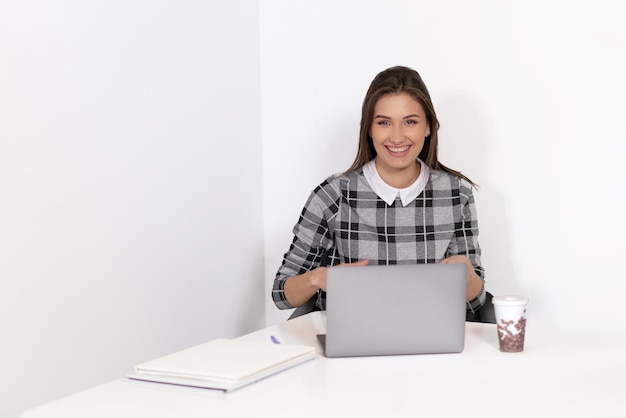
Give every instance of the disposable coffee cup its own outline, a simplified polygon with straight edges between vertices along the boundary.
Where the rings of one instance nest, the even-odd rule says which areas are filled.
[[[508,295],[502,296],[494,296],[492,302],[494,306],[499,342],[500,351],[509,353],[520,352],[524,351],[524,345],[526,322],[526,311],[529,298],[524,296]]]

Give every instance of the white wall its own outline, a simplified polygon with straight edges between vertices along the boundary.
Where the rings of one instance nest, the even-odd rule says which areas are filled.
[[[530,296],[529,318],[556,326],[577,328],[580,324],[608,328],[622,325],[626,310],[623,298],[626,285],[620,247],[626,232],[622,191],[625,176],[620,168],[624,156],[623,97],[626,86],[626,34],[618,1],[530,1],[518,2],[445,0],[436,2],[414,1],[325,1],[321,2],[261,1],[261,69],[262,77],[266,288],[268,297],[267,321],[274,324],[289,313],[278,311],[269,300],[269,290],[276,270],[291,241],[291,230],[310,191],[328,175],[348,168],[356,150],[361,101],[373,76],[391,65],[407,65],[419,70],[429,87],[442,127],[440,133],[440,160],[461,171],[481,185],[476,196],[488,290],[494,293],[523,293]]]
[[[230,2],[117,0],[105,2],[63,1],[0,2],[0,417],[14,417],[19,411],[110,380],[129,372],[134,364],[220,336],[233,337],[264,326],[263,243],[261,192],[260,87],[257,1]]]

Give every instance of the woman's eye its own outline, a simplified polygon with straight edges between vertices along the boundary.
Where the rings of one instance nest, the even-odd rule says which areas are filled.
[[[417,124],[417,121],[413,120],[408,120],[407,119],[406,124],[409,125]]]
[[[390,124],[390,122],[385,120],[382,120],[376,123],[379,125],[382,126],[389,126]]]

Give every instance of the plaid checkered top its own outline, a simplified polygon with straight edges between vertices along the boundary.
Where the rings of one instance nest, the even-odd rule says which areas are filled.
[[[346,175],[337,175],[329,177],[312,192],[293,230],[294,236],[292,243],[276,275],[272,291],[272,298],[279,309],[294,308],[286,299],[283,288],[287,278],[304,273],[320,266],[354,262],[366,259],[372,264],[437,263],[453,255],[466,255],[483,281],[483,287],[478,297],[468,302],[467,309],[472,312],[485,302],[484,273],[480,259],[481,251],[477,240],[478,228],[474,199],[471,186],[465,180],[443,171],[431,170],[429,179],[424,190],[409,204],[403,207],[399,197],[389,206],[370,188],[361,168]],[[325,309],[325,292],[319,290],[316,304],[318,308]]]

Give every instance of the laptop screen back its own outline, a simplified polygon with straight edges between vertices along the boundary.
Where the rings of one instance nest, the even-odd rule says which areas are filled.
[[[329,357],[414,354],[461,352],[464,348],[466,299],[466,266],[462,264],[409,264],[405,265],[376,265],[349,267],[332,267],[328,269],[327,284],[327,329],[324,354]]]

